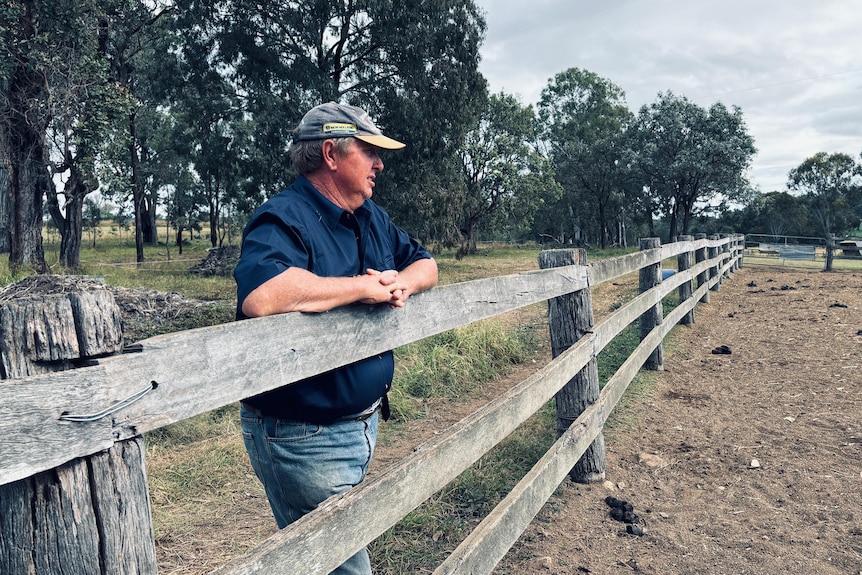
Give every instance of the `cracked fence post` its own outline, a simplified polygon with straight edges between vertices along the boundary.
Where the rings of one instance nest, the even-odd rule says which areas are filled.
[[[659,302],[639,317],[639,333],[641,341],[651,332],[654,327],[662,323],[663,317],[663,304]],[[643,293],[661,284],[661,262],[641,268],[639,275],[639,293]],[[659,344],[644,364],[645,369],[659,371],[663,369],[663,342]],[[657,249],[661,247],[660,238],[641,238],[639,244],[641,250]]]
[[[548,312],[552,355],[555,359],[591,330],[594,323],[590,289],[584,289],[548,300]],[[556,395],[558,436],[563,434],[584,409],[599,398],[599,382],[596,357],[593,357]],[[600,433],[568,475],[572,481],[585,484],[603,481],[605,477],[605,447],[603,433]],[[539,254],[539,266],[543,269],[573,265],[587,265],[585,249],[561,249],[544,251]]]
[[[71,461],[51,470],[0,486],[0,573],[7,575],[30,574],[48,575],[59,574],[117,575],[157,573],[155,547],[145,468],[143,438],[136,437],[116,443],[106,451]],[[0,290],[0,385],[14,386],[17,378],[75,368],[76,363],[120,352],[123,346],[122,320],[112,293],[100,282],[87,278],[67,276],[34,276]],[[51,401],[48,397],[36,400]]]

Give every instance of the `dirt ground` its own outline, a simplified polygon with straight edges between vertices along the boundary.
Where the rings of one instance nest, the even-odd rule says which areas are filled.
[[[781,573],[862,575],[862,353],[862,272],[827,273],[768,267],[741,268],[711,296],[711,302],[697,307],[694,326],[677,328],[666,351],[664,369],[647,397],[628,404],[627,424],[608,431],[606,483],[587,485],[565,482],[497,568],[497,575],[548,574],[661,574],[760,575]],[[399,431],[398,440],[378,447],[372,475],[536,368],[525,367],[508,379],[485,387],[473,401],[449,406]],[[180,547],[185,559],[177,561],[170,543],[163,539],[159,550],[162,573],[203,573],[241,553],[236,541],[206,543],[207,533],[199,531]],[[223,524],[210,524],[214,541],[241,526],[248,537],[263,537],[274,529],[259,492],[247,485],[241,508]],[[625,524],[612,519],[604,499],[609,495],[632,503],[643,536],[627,535]],[[595,294],[593,303],[598,315],[607,312],[615,294]],[[728,346],[730,354],[711,353],[721,346]]]
[[[500,574],[705,574],[762,575],[782,573],[862,575],[862,272],[823,273],[770,268],[742,268],[696,311],[695,326],[676,329],[675,342],[649,399],[636,408],[637,427],[614,433],[607,445],[606,484],[581,485],[566,482],[495,571]],[[624,524],[609,518],[608,495],[631,502],[645,535],[628,535]],[[727,346],[731,354],[712,354],[719,346]]]

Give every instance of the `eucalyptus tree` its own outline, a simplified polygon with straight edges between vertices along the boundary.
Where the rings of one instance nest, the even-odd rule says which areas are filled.
[[[602,247],[606,247],[612,235],[612,222],[621,216],[631,184],[628,175],[628,160],[626,130],[633,117],[626,104],[624,91],[612,82],[592,72],[571,67],[552,78],[542,92],[539,104],[539,117],[545,129],[545,137],[550,147],[550,153],[557,179],[564,191],[562,202],[557,212],[578,220],[572,227],[581,227],[592,221],[595,235]]]
[[[556,200],[559,196],[558,187],[552,176],[549,162],[537,149],[536,119],[532,106],[523,107],[514,96],[501,93],[491,96],[474,129],[467,134],[465,142],[459,153],[464,184],[464,194],[458,210],[459,214],[458,227],[462,241],[459,253],[474,253],[476,248],[476,231],[479,227],[529,229],[534,213],[543,202]]]
[[[775,236],[790,235],[802,236],[811,234],[809,223],[809,213],[804,199],[784,191],[776,191],[766,193],[756,197],[755,201],[749,202],[748,209],[753,212],[753,217],[746,227],[739,228],[739,231],[750,233],[767,233]]]
[[[793,191],[802,192],[808,209],[826,238],[858,226],[862,217],[862,187],[859,182],[862,175],[862,167],[849,154],[819,152],[806,160],[799,166],[791,170],[788,177],[788,188]],[[832,261],[828,257],[826,269],[831,271]]]
[[[4,55],[0,62],[0,183],[0,248],[9,253],[10,267],[28,266],[39,272],[47,272],[41,235],[44,195],[53,193],[51,166],[51,142],[47,134],[57,113],[57,103],[64,104],[74,97],[75,83],[78,79],[78,61],[68,62],[69,53],[74,51],[85,56],[89,64],[93,63],[95,48],[92,35],[86,33],[97,28],[92,11],[83,11],[80,2],[59,3],[34,0],[13,0],[0,5],[0,45]],[[53,95],[59,91],[65,96],[58,101]]]
[[[186,231],[193,233],[200,230],[199,222],[201,215],[201,208],[205,203],[199,181],[190,166],[182,162],[177,162],[172,165],[177,172],[172,179],[173,184],[165,186],[166,195],[162,200],[166,221],[166,225],[170,225],[174,233],[174,241],[178,248],[178,253],[182,255],[184,246],[184,235]]]
[[[724,202],[740,200],[750,197],[751,187],[747,179],[747,173],[756,150],[753,138],[748,134],[741,110],[737,107],[729,109],[721,103],[715,103],[706,110],[683,97],[668,92],[659,94],[655,103],[642,107],[638,114],[634,129],[644,187],[649,191],[659,210],[669,221],[669,235],[688,234],[692,219],[700,214],[713,211]]]
[[[79,143],[77,148],[90,153],[86,158],[87,173],[91,186],[88,190],[79,184],[76,189],[83,195],[98,188],[110,195],[110,190],[103,187],[99,167],[107,153],[106,146],[120,136],[128,158],[126,174],[122,179],[121,187],[130,189],[134,198],[135,234],[139,262],[143,260],[142,241],[154,242],[156,206],[142,192],[145,180],[152,175],[141,169],[150,154],[138,133],[138,118],[143,107],[139,93],[142,83],[138,69],[159,50],[155,46],[160,34],[159,22],[171,11],[169,0],[93,0],[100,12],[96,56],[102,76],[91,73],[82,77],[89,82],[104,81],[103,98],[98,94],[85,96],[87,105],[94,106],[101,115],[95,117],[94,129],[84,131],[80,113],[71,116],[70,131]],[[64,191],[66,203],[65,215],[68,227],[75,231],[77,223],[70,220],[70,197],[68,181]],[[84,164],[79,160],[66,166],[74,176],[76,163]],[[52,213],[55,221],[60,217],[56,208]],[[76,267],[78,251],[76,246],[74,253]]]
[[[115,28],[109,50],[109,63],[112,78],[128,97],[129,105],[121,121],[116,124],[102,151],[102,166],[106,184],[102,192],[118,203],[129,203],[133,214],[137,263],[144,261],[144,244],[156,245],[158,241],[157,219],[160,189],[171,184],[170,174],[174,173],[172,147],[172,119],[162,100],[162,87],[182,80],[170,75],[170,69],[165,66],[173,57],[169,34],[176,11],[171,0],[116,0],[126,2],[127,6]]]
[[[399,220],[418,234],[432,231],[434,211],[445,205],[446,191],[459,180],[456,152],[486,102],[486,83],[478,71],[479,47],[486,24],[471,0],[429,0],[425,2],[397,2],[393,0],[280,1],[212,0],[177,0],[178,13],[182,14],[191,38],[211,38],[210,63],[229,81],[242,103],[243,116],[250,123],[244,156],[238,164],[251,179],[241,184],[248,194],[272,194],[292,178],[287,152],[293,128],[307,109],[324,101],[339,100],[364,107],[384,130],[409,144],[408,149],[383,158],[391,168],[376,190],[378,200],[399,214]]]
[[[100,227],[103,214],[104,203],[97,199],[85,198],[82,214],[83,229],[90,237],[92,243],[92,247],[95,248],[97,239],[101,234],[101,229]]]
[[[82,235],[82,210],[84,198],[100,186],[96,170],[102,144],[133,103],[123,78],[122,53],[134,49],[140,34],[164,10],[156,3],[145,3],[141,0],[9,0],[0,9],[0,38],[7,55],[0,69],[0,155],[7,177],[2,195],[9,200],[0,207],[6,214],[0,236],[10,236],[10,264],[29,265],[40,271],[46,271],[41,243],[42,207],[45,197],[52,219],[61,233],[60,264],[73,270],[78,267]],[[54,180],[62,182],[62,189],[56,190]]]
[[[383,178],[378,197],[406,229],[424,238],[445,240],[458,226],[460,216],[455,207],[462,188],[461,163],[458,156],[469,130],[473,129],[487,105],[487,83],[478,70],[479,49],[485,28],[484,20],[473,1],[432,0],[419,3],[380,2],[377,11],[385,15],[391,6],[397,9],[381,19],[381,37],[398,68],[398,74],[388,81],[375,83],[370,104],[386,127],[409,145],[389,158],[389,173]]]
[[[762,223],[761,228],[774,235],[795,235],[800,236],[811,235],[811,230],[809,226],[809,215],[804,200],[785,191],[777,191],[764,194],[765,208],[762,214]],[[741,227],[738,231],[752,231]]]
[[[200,212],[208,217],[210,244],[215,248],[221,242],[220,224],[224,205],[241,188],[241,182],[266,169],[262,160],[245,170],[241,168],[254,147],[243,98],[229,73],[219,65],[216,43],[219,28],[198,17],[193,8],[177,14],[172,37],[172,49],[162,56],[161,73],[155,74],[153,84],[158,86],[161,101],[168,107],[173,123],[171,136],[176,154],[185,161],[193,179],[177,182],[172,206],[185,206],[184,212]],[[267,130],[265,122],[257,126],[262,134]],[[257,148],[257,152],[269,159],[271,155]]]

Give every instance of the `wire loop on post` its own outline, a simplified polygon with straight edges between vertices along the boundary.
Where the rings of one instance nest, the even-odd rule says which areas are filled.
[[[59,416],[59,420],[63,421],[78,422],[91,422],[96,421],[114,413],[128,406],[142,398],[145,395],[158,387],[157,381],[151,381],[146,387],[137,392],[125,399],[119,401],[99,412],[91,414],[77,415],[71,414],[64,412]]]

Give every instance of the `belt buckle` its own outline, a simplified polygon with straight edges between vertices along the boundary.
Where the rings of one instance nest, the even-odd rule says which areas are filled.
[[[372,406],[362,412],[345,416],[339,419],[342,421],[362,421],[366,420],[376,413],[381,407],[382,399],[378,399]]]

